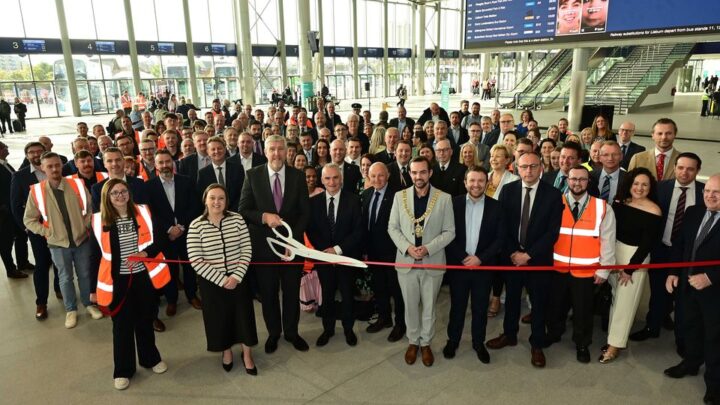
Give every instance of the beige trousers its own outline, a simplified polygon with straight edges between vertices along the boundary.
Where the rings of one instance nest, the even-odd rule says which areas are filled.
[[[637,269],[632,275],[632,282],[625,285],[620,285],[618,272],[613,272],[610,276],[608,281],[612,287],[613,293],[613,299],[610,310],[610,316],[608,334],[608,344],[614,347],[623,348],[627,347],[627,340],[632,328],[641,298],[648,282],[647,269]],[[616,244],[616,264],[628,264],[637,247],[624,244],[619,241]],[[647,256],[643,263],[649,263],[649,256]]]

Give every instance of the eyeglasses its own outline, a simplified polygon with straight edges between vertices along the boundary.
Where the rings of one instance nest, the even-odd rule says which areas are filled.
[[[109,195],[114,198],[123,197],[129,195],[129,192],[126,188],[125,190],[115,191],[110,192]]]
[[[522,170],[526,170],[531,169],[529,170],[534,170],[540,167],[540,164],[531,164],[527,165],[518,165],[517,167]]]
[[[503,124],[513,123],[513,121],[511,120],[500,120],[502,121],[498,121]]]
[[[434,150],[437,152],[447,152],[451,150],[451,148],[438,148]]]

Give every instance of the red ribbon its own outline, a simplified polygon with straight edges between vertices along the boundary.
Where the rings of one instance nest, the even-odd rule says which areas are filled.
[[[599,269],[610,270],[639,269],[653,269],[676,268],[720,266],[720,260],[713,260],[711,261],[679,262],[643,264],[611,265],[578,265],[557,267],[557,266],[478,266],[452,265],[441,264],[403,263],[385,262],[375,261],[362,261],[366,264],[376,266],[415,268],[419,268],[435,270],[479,270],[502,271],[536,271],[579,270],[595,270]],[[189,264],[196,263],[219,264],[239,264],[273,266],[292,265],[299,265],[303,262],[284,261],[276,262],[216,261],[204,261],[174,260],[150,258],[142,258],[130,257],[127,261],[136,261],[156,263],[172,263]],[[346,264],[343,262],[312,262],[316,265],[341,265]]]

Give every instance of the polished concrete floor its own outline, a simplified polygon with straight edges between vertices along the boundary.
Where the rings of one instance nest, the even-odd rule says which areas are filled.
[[[161,312],[169,330],[157,335],[157,345],[169,367],[167,374],[155,375],[148,370],[139,370],[127,391],[117,392],[112,387],[111,322],[107,319],[93,321],[82,309],[78,327],[65,330],[62,302],[50,298],[49,319],[41,323],[34,319],[34,292],[31,279],[9,280],[0,276],[0,326],[4,344],[0,346],[0,404],[44,404],[149,403],[237,403],[239,399],[260,404],[317,403],[328,404],[378,403],[397,404],[435,403],[442,404],[480,403],[595,404],[701,403],[705,385],[700,377],[672,380],[663,375],[662,370],[677,363],[672,334],[665,331],[660,338],[630,346],[615,363],[601,366],[595,360],[606,337],[597,326],[592,350],[592,364],[580,364],[575,359],[575,351],[568,332],[562,342],[547,350],[548,366],[543,370],[534,369],[530,364],[527,325],[521,325],[519,346],[491,352],[491,364],[480,364],[471,348],[468,315],[464,339],[454,361],[442,358],[449,307],[448,290],[441,289],[437,311],[436,338],[433,344],[436,360],[434,367],[426,368],[419,362],[412,366],[404,364],[405,342],[387,343],[385,333],[370,335],[365,332],[366,322],[356,323],[359,345],[351,349],[345,344],[340,328],[328,346],[318,349],[313,344],[322,331],[320,320],[311,314],[302,314],[300,332],[312,346],[309,352],[299,353],[282,340],[278,352],[267,356],[261,348],[267,336],[259,307],[256,303],[260,344],[254,354],[260,376],[250,377],[241,369],[236,349],[236,367],[230,374],[221,370],[219,355],[206,352],[201,313],[182,302],[176,317],[169,319]],[[681,135],[704,140],[679,140],[678,149],[696,151],[704,160],[703,175],[720,171],[719,151],[720,120],[701,119],[695,114],[660,111],[615,118],[615,128],[623,118],[637,121],[639,133],[647,133],[653,120],[661,116],[671,116],[679,122]],[[24,143],[40,135],[51,135],[57,151],[69,155],[69,145],[77,118],[63,118],[28,121],[29,132],[3,138],[11,148],[10,163],[20,165]],[[417,117],[432,98],[411,98],[408,104],[409,115]],[[536,115],[542,126],[557,121],[562,112],[540,111]],[[487,338],[495,337],[502,330],[502,314],[489,321]],[[80,118],[90,124],[107,123],[109,116],[93,116]],[[339,110],[344,114],[351,103],[344,101]],[[452,96],[451,106],[459,105],[460,96]],[[650,139],[638,136],[639,143],[650,145]],[[380,102],[373,99],[374,116]]]

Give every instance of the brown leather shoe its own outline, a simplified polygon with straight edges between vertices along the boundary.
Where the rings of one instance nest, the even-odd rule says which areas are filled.
[[[531,324],[532,320],[532,313],[530,312],[521,318],[521,322],[524,324]]]
[[[161,320],[157,319],[156,318],[153,322],[153,327],[154,331],[159,332],[163,332],[166,330],[166,326],[165,325]]]
[[[418,345],[410,344],[405,354],[405,362],[409,365],[410,365],[414,364],[417,358],[419,347]]]
[[[35,317],[39,321],[47,319],[48,316],[47,307],[46,305],[37,305]]]
[[[176,304],[172,304],[168,303],[166,309],[166,315],[170,317],[175,316],[177,311],[177,306]]]
[[[198,298],[194,298],[190,300],[190,303],[193,308],[197,310],[201,310],[202,308],[202,303]]]
[[[427,367],[429,367],[433,365],[434,361],[434,357],[430,346],[426,346],[422,346],[421,349],[422,363]]]
[[[517,346],[517,338],[511,338],[506,335],[502,334],[495,338],[490,340],[486,343],[486,347],[490,349],[495,349],[493,350],[501,349],[507,346]]]
[[[532,348],[531,351],[531,361],[532,365],[536,367],[541,368],[545,367],[546,363],[546,359],[542,349],[538,349]]]

